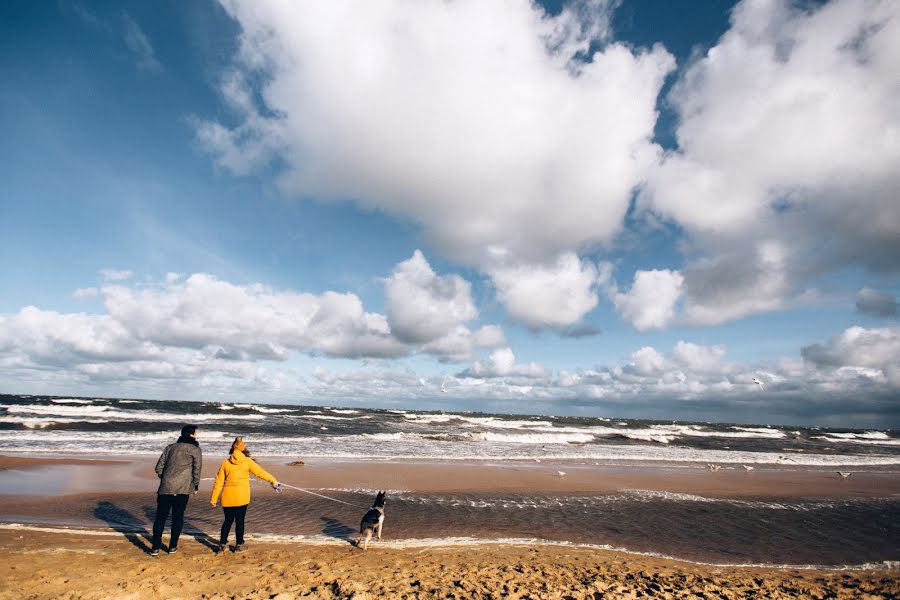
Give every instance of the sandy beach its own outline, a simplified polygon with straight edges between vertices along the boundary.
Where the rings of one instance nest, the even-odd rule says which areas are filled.
[[[180,545],[178,554],[151,558],[121,535],[108,532],[99,536],[0,528],[0,599],[80,598],[89,599],[196,598],[223,599],[354,598],[639,598],[891,598],[900,594],[896,570],[832,571],[708,567],[613,552],[574,548],[482,545],[473,547],[390,548],[376,545],[366,553],[348,545],[251,544],[245,553],[216,555],[192,539]]]
[[[717,566],[577,545],[512,542],[433,541],[404,537],[403,514],[390,513],[384,541],[364,552],[351,544],[353,523],[360,513],[353,507],[334,505],[339,534],[303,540],[253,534],[253,528],[280,499],[269,490],[255,494],[246,552],[214,554],[210,546],[219,521],[219,511],[209,508],[205,489],[189,504],[188,517],[197,526],[185,528],[178,554],[149,557],[149,522],[156,480],[151,468],[156,457],[124,457],[94,461],[68,457],[0,456],[0,473],[5,493],[0,496],[0,598],[356,598],[379,597],[436,598],[796,598],[891,598],[900,594],[896,564],[881,564],[862,569],[817,569]],[[451,492],[505,492],[526,494],[550,488],[559,493],[613,492],[634,487],[740,497],[768,494],[892,495],[900,493],[896,476],[865,472],[849,481],[837,481],[824,472],[786,473],[778,471],[754,473],[753,479],[735,470],[711,474],[698,469],[587,468],[569,464],[563,478],[555,465],[423,463],[401,464],[317,461],[291,466],[286,460],[259,458],[281,481],[312,489],[379,488]],[[218,461],[206,460],[203,477],[212,476]]]

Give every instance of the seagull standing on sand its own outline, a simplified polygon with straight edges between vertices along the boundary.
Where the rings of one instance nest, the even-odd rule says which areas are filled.
[[[764,383],[757,378],[753,376],[752,381],[757,385],[758,385],[761,390],[765,390],[765,386]]]
[[[754,467],[752,466],[746,465],[742,465],[743,468],[748,472],[754,470]]]
[[[564,477],[567,473],[564,471],[557,471],[558,474],[560,478]]]
[[[836,473],[843,479],[845,479],[849,477],[852,473],[851,472],[847,472],[837,471]]]

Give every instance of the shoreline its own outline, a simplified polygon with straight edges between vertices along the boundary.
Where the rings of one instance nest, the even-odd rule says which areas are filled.
[[[602,544],[579,543],[537,539],[514,538],[500,539],[476,538],[421,538],[415,539],[372,541],[380,548],[402,551],[420,551],[424,549],[457,549],[466,548],[474,550],[497,547],[508,548],[546,548],[571,549],[615,554],[633,558],[654,560],[694,567],[748,570],[760,569],[778,571],[866,572],[887,570],[900,572],[900,560],[838,565],[746,563],[725,563],[685,559],[654,552],[645,552]],[[130,534],[141,534],[143,529],[120,529],[54,526],[25,523],[0,523],[0,532],[27,534],[54,534],[115,539]],[[262,534],[247,533],[245,538],[251,545],[292,545],[304,547],[349,548],[354,545],[350,541],[321,536]],[[168,537],[168,529],[163,538]]]
[[[480,462],[423,460],[394,462],[311,458],[294,467],[286,457],[253,456],[261,465],[284,483],[315,489],[348,490],[386,490],[412,492],[505,492],[610,493],[634,490],[643,490],[721,498],[781,497],[788,498],[837,498],[900,497],[900,472],[859,470],[847,479],[840,478],[834,471],[819,469],[788,470],[784,468],[747,470],[727,466],[714,473],[703,467],[644,465],[585,465],[562,461]],[[72,456],[48,456],[19,453],[0,455],[0,479],[5,490],[16,489],[15,472],[29,473],[33,481],[24,488],[41,490],[43,495],[61,495],[80,492],[153,491],[156,480],[154,468],[158,455],[112,455],[95,459]],[[63,484],[41,487],[40,473],[50,469],[56,479],[78,480],[80,486],[74,489]],[[206,455],[201,476],[205,480],[213,477],[223,457]],[[0,495],[27,495],[8,492]]]

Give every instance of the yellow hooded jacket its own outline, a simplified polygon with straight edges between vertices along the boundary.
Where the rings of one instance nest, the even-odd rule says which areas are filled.
[[[230,457],[222,462],[215,479],[211,497],[211,504],[215,505],[221,492],[222,507],[235,507],[249,504],[251,495],[249,477],[251,473],[257,477],[273,484],[277,484],[277,479],[264,470],[254,461],[240,450],[236,450]]]

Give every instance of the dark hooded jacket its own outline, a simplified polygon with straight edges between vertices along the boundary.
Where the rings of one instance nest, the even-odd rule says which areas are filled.
[[[198,490],[202,465],[202,453],[197,441],[189,436],[180,436],[177,442],[166,447],[158,460],[155,470],[160,479],[160,483],[157,494],[162,495],[175,495],[190,494]]]

